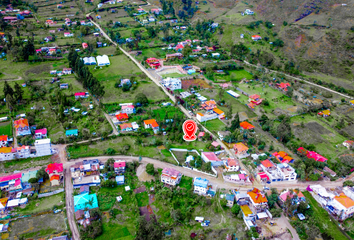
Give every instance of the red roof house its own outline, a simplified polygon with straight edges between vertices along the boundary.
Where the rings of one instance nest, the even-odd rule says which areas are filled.
[[[50,174],[57,173],[62,173],[63,171],[63,164],[61,163],[52,163],[48,165],[45,171],[50,175]]]
[[[240,123],[240,127],[246,130],[253,130],[255,127],[251,124],[245,121]]]
[[[120,113],[116,115],[117,120],[122,121],[128,120],[129,118],[127,113]]]
[[[84,49],[88,48],[88,44],[86,43],[82,43],[82,45],[83,49]]]

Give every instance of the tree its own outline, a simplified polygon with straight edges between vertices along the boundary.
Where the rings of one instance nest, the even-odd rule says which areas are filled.
[[[345,181],[343,183],[343,187],[348,186],[353,187],[354,186],[354,182],[350,180]]]
[[[154,165],[150,163],[148,163],[146,167],[146,172],[151,175],[154,175],[155,173]]]
[[[241,209],[239,205],[238,204],[234,204],[232,208],[231,209],[232,215],[233,213],[236,217],[238,215]]]
[[[147,106],[148,104],[149,103],[147,98],[145,94],[144,93],[140,93],[136,95],[135,100],[135,104],[139,103],[143,106]]]
[[[192,48],[188,45],[184,47],[182,51],[183,56],[187,57],[188,59],[188,57],[192,52]]]
[[[291,87],[287,87],[286,95],[291,98],[293,95],[293,88]]]
[[[114,155],[116,152],[116,150],[111,148],[108,148],[106,151],[107,154],[110,155]]]
[[[16,103],[14,98],[13,100],[13,97],[9,94],[7,94],[6,97],[6,105],[7,107],[11,112],[14,108]]]
[[[14,91],[8,83],[6,80],[4,83],[3,93],[4,91],[4,96],[7,96],[9,94],[11,96],[13,96],[14,92]]]
[[[220,202],[221,207],[225,208],[227,204],[227,201],[225,197],[221,199]]]
[[[234,131],[240,127],[240,122],[239,115],[238,113],[234,116],[236,117],[232,120],[230,130],[233,131]]]
[[[16,100],[17,101],[21,101],[23,99],[23,95],[24,91],[18,83],[16,81],[15,85],[15,89],[14,96]]]
[[[158,222],[152,220],[150,221],[146,221],[145,216],[142,216],[138,219],[137,224],[137,230],[135,239],[138,240],[158,240],[163,239],[164,235],[164,228],[158,224]]]
[[[34,178],[31,178],[27,181],[32,184],[39,182],[38,181],[38,180],[35,176]]]
[[[36,176],[37,179],[42,179],[44,180],[49,179],[49,176],[47,172],[46,172],[44,167],[43,167],[37,171]]]

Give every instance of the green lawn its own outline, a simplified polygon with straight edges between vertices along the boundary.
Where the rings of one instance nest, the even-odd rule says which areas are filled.
[[[15,212],[22,215],[33,214],[45,211],[52,210],[54,206],[64,206],[64,201],[63,201],[65,192],[58,194],[33,200],[29,200],[29,202],[26,206],[25,208],[15,207]]]
[[[182,178],[179,184],[178,185],[179,187],[184,188],[188,190],[191,190],[193,187],[193,178],[185,176],[182,176]]]
[[[136,198],[138,203],[138,207],[140,207],[147,206],[149,203],[149,198],[147,192],[143,192],[136,194]]]
[[[306,192],[303,192],[307,200],[309,201],[310,205],[313,209],[314,213],[313,212],[313,217],[316,222],[316,224],[320,229],[322,233],[326,232],[329,235],[334,239],[336,240],[340,240],[347,239],[345,235],[340,231],[337,225],[338,223],[335,221],[331,220],[331,219],[327,211],[321,207],[308,191],[304,191]]]
[[[225,130],[226,125],[220,120],[218,119],[212,119],[214,120],[207,121],[202,123],[202,125],[206,127],[208,130],[213,131],[221,131]]]
[[[228,82],[229,81],[242,81],[240,80],[247,78],[245,79],[251,80],[253,79],[253,75],[246,71],[247,70],[241,69],[243,70],[233,70],[229,71],[229,75],[223,74],[215,74],[214,76],[215,80],[224,80]]]
[[[10,138],[11,138],[13,134],[12,133],[12,126],[11,122],[3,122],[5,123],[0,123],[0,135],[6,135]]]
[[[183,117],[184,115],[180,110],[179,108],[171,106],[167,107],[163,107],[158,109],[154,109],[153,112],[155,116],[152,116],[159,121],[161,121],[165,119],[172,119],[176,114]]]

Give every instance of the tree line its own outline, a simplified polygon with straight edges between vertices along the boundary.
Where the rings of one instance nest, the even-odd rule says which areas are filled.
[[[83,61],[79,56],[76,51],[72,48],[69,53],[68,57],[70,69],[71,67],[75,72],[77,76],[78,80],[78,81],[82,83],[84,88],[88,89],[94,96],[101,97],[105,94],[104,88],[99,81],[95,78]]]
[[[5,96],[6,104],[9,110],[12,111],[16,106],[23,98],[23,95],[24,91],[21,87],[16,81],[14,86],[15,90],[9,85],[7,81],[5,81],[3,91]]]

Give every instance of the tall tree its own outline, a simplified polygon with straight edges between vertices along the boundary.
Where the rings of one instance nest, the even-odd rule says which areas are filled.
[[[14,108],[16,103],[12,96],[9,94],[7,94],[6,97],[6,105],[11,112]]]
[[[15,96],[16,101],[21,101],[23,99],[23,95],[24,91],[20,85],[16,82],[14,88],[15,86],[14,98]]]
[[[9,82],[5,81],[4,86],[3,92],[4,92],[5,97],[8,95],[13,96],[14,92],[14,91],[8,83]]]

